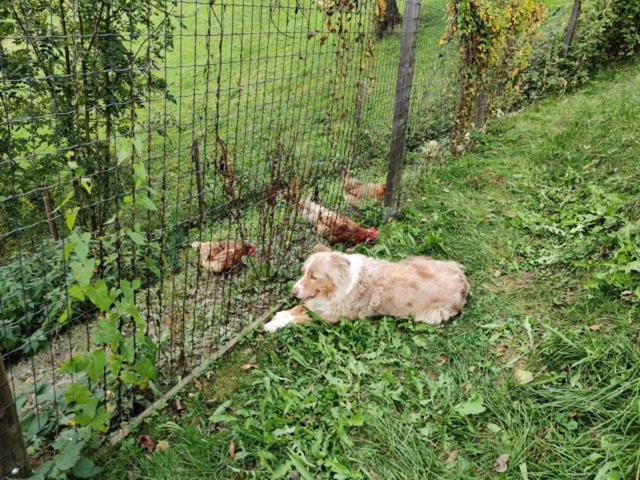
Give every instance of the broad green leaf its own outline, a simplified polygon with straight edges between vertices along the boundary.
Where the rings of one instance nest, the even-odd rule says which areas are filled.
[[[228,422],[236,420],[237,418],[233,416],[225,414],[226,411],[233,401],[229,400],[220,405],[209,418],[209,422],[213,423],[224,422]]]
[[[69,287],[69,288],[68,292],[71,297],[78,301],[83,302],[85,299],[84,289],[77,284],[74,284]]]
[[[131,154],[131,149],[127,148],[123,146],[118,147],[117,158],[117,165],[121,165],[130,158]]]
[[[84,404],[88,401],[91,396],[91,393],[89,389],[86,385],[77,383],[72,383],[67,385],[65,393],[65,398],[68,403]]]
[[[73,278],[77,283],[81,287],[85,287],[89,286],[92,277],[95,264],[95,260],[91,259],[87,259],[83,261],[74,261],[69,264],[71,270]]]
[[[460,403],[454,407],[454,411],[463,416],[474,415],[480,414],[486,411],[486,407],[484,405],[484,400],[482,396],[478,394],[476,394],[471,397],[467,401]]]
[[[313,476],[309,471],[305,465],[304,461],[298,454],[291,450],[289,450],[289,458],[296,469],[300,475],[304,480],[315,480]]]
[[[124,337],[117,327],[114,321],[102,319],[98,323],[98,330],[94,335],[94,340],[96,343],[109,345],[114,353],[118,351],[118,347],[124,342]]]
[[[79,235],[76,232],[69,237],[72,241],[74,245],[74,249],[75,255],[78,260],[83,261],[89,259],[90,244],[91,238],[90,233],[83,233]]]
[[[71,256],[71,254],[75,246],[73,243],[69,242],[64,245],[63,256],[65,262],[68,262]]]
[[[91,459],[85,457],[81,457],[74,467],[73,472],[74,477],[81,479],[87,479],[92,478],[101,473],[102,469],[96,465]]]
[[[147,178],[147,173],[145,167],[143,163],[138,162],[133,165],[134,170],[134,174],[136,178],[142,181],[146,180]]]
[[[136,244],[140,246],[145,245],[146,241],[144,237],[139,233],[132,230],[127,230],[126,232],[130,239]]]
[[[80,211],[80,207],[76,207],[74,208],[66,211],[65,214],[65,222],[67,227],[69,231],[72,231],[75,225],[79,211]]]
[[[69,318],[70,318],[72,314],[72,310],[70,305],[67,305],[67,306],[63,311],[60,316],[58,320],[59,323],[62,324],[66,323]]]
[[[113,354],[109,356],[108,361],[109,366],[110,370],[113,374],[117,374],[120,370],[122,367],[123,361],[123,357],[117,354]]]
[[[352,416],[346,421],[346,425],[351,426],[363,426],[364,424],[364,415],[361,413],[357,413]]]
[[[96,282],[94,286],[86,286],[85,291],[87,296],[93,305],[97,307],[101,310],[105,312],[109,311],[113,305],[113,301],[106,283],[102,278]]]
[[[143,357],[145,358],[138,359],[135,364],[135,371],[145,379],[148,380],[156,378],[156,374],[155,367],[153,363],[149,357]]]
[[[155,204],[147,195],[143,194],[139,194],[136,198],[137,198],[137,203],[144,208],[149,211],[157,211],[157,207]]]
[[[46,480],[50,471],[52,470],[54,464],[53,460],[48,460],[41,465],[31,474],[30,480]]]
[[[106,353],[104,349],[101,348],[89,353],[89,358],[88,364],[86,368],[86,372],[90,379],[95,382],[99,380],[103,376],[106,363]]]
[[[64,374],[71,373],[79,373],[85,371],[90,361],[89,356],[91,355],[89,351],[73,355],[66,361],[65,361],[60,370],[60,372]]]
[[[284,477],[290,472],[292,464],[291,461],[287,461],[275,469],[271,477],[272,480],[276,480]]]
[[[142,151],[142,143],[140,139],[133,139],[132,142],[132,146],[134,149],[134,151],[141,155]]]
[[[84,442],[80,442],[76,443],[70,443],[65,448],[58,452],[54,458],[54,467],[64,472],[65,472],[71,469],[76,465],[80,458],[82,449],[84,446]]]
[[[123,361],[129,363],[133,363],[135,358],[135,344],[133,338],[127,338],[121,346],[121,352],[123,359]]]
[[[335,458],[330,458],[324,463],[331,468],[332,472],[341,475],[346,475],[348,476],[354,474],[347,467],[342,464]]]
[[[89,177],[82,177],[80,181],[81,185],[89,195],[91,194],[92,190],[92,179]]]
[[[422,348],[426,348],[428,345],[426,338],[423,336],[414,336],[413,339],[413,343],[417,346]]]

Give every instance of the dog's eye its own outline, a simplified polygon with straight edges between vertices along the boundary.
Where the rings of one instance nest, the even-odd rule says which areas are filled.
[[[310,274],[310,278],[313,280],[317,280],[318,278],[319,277],[315,274]]]

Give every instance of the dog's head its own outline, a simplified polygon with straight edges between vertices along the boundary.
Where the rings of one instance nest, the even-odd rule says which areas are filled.
[[[306,261],[302,269],[302,277],[297,281],[292,290],[293,295],[304,302],[310,301],[316,298],[329,298],[333,296],[335,292],[345,288],[349,278],[350,262],[342,253],[332,251],[326,247],[319,245],[314,248],[314,252]]]

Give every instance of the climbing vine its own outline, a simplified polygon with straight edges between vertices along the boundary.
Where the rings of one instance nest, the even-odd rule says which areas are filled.
[[[543,4],[536,0],[453,0],[448,4],[449,26],[441,42],[455,42],[458,46],[461,57],[459,76],[459,92],[451,138],[451,143],[454,153],[460,153],[464,148],[467,135],[473,123],[477,126],[483,126],[486,116],[509,104],[511,98],[519,93],[521,73],[528,64],[533,44],[547,11]]]

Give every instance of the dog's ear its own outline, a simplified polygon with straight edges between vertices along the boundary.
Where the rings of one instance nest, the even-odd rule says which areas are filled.
[[[316,244],[313,248],[313,253],[326,252],[330,252],[331,250],[330,248],[324,245],[320,244]]]

